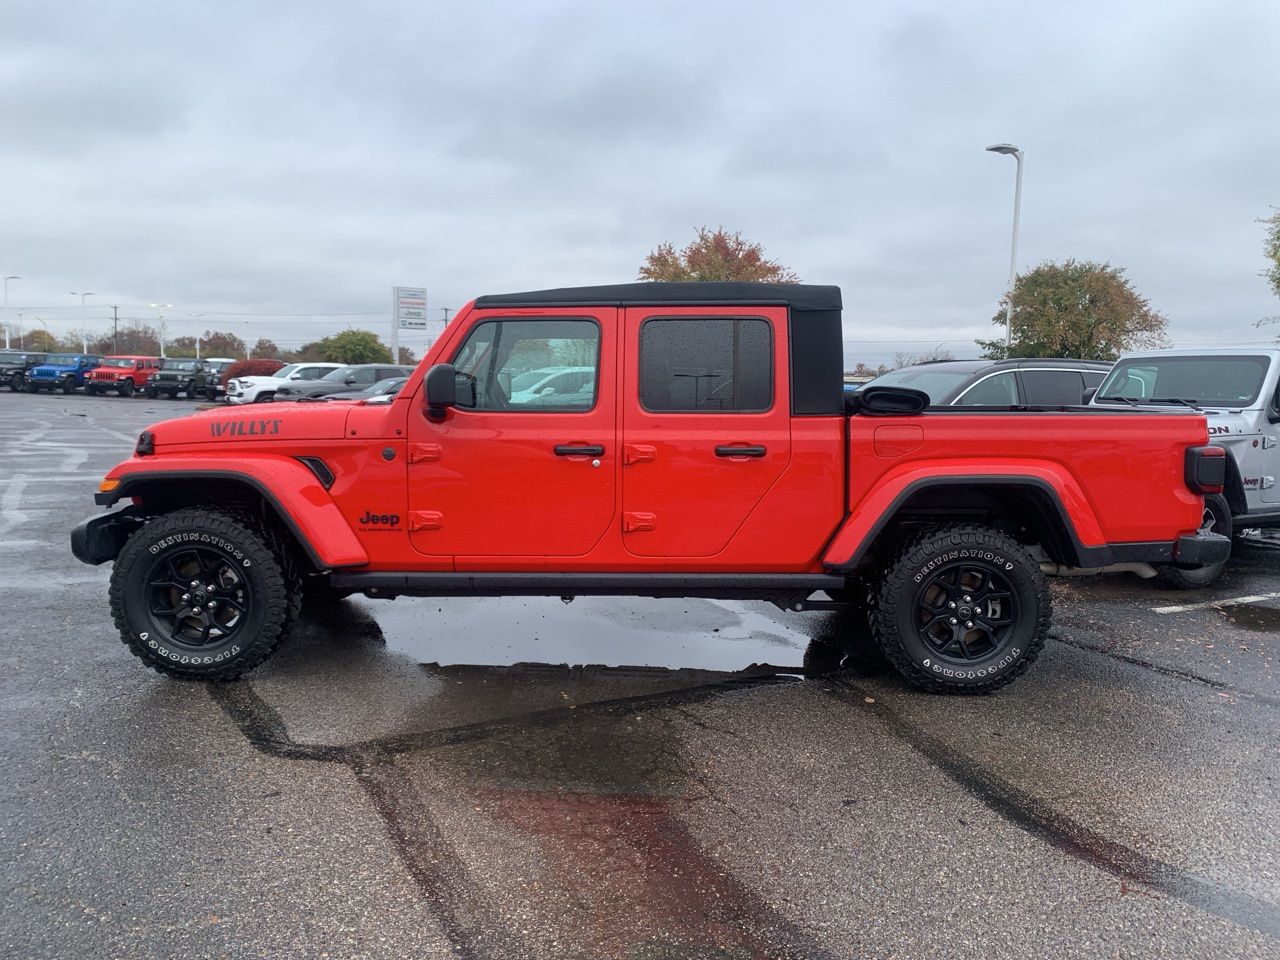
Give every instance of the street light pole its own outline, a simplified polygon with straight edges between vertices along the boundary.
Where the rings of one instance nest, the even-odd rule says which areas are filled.
[[[1017,248],[1018,244],[1024,155],[1020,148],[1012,144],[1002,143],[989,146],[985,150],[1000,154],[1013,156],[1016,161],[1016,175],[1008,295],[1006,307],[1006,353],[1011,352],[1011,325],[1012,301],[1017,272]]]
[[[150,307],[159,310],[157,321],[157,329],[161,359],[165,359],[164,346],[164,338],[165,326],[163,322],[163,309],[169,308],[174,305],[166,303],[167,304],[151,303]]]
[[[87,342],[87,333],[84,328],[85,318],[85,303],[87,296],[96,295],[92,292],[85,292],[79,293],[72,291],[70,295],[80,297],[81,301],[82,345],[84,353],[88,353]]]
[[[4,313],[3,322],[6,351],[10,348],[10,331],[8,301],[8,284],[9,280],[22,279],[19,275],[8,275],[3,277],[4,299]]]

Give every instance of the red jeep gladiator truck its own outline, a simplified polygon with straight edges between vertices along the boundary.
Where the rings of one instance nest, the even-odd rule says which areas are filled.
[[[95,500],[114,509],[84,521],[72,533],[73,553],[88,564],[115,560],[109,589],[113,617],[129,650],[155,669],[177,677],[229,680],[262,662],[278,647],[307,596],[617,595],[763,599],[791,611],[854,604],[867,611],[876,641],[907,681],[934,692],[995,690],[1024,671],[1041,651],[1052,614],[1043,569],[1210,563],[1226,555],[1229,541],[1200,529],[1204,495],[1223,484],[1223,451],[1208,445],[1205,417],[1188,412],[1085,408],[926,408],[926,395],[892,386],[843,399],[841,293],[833,286],[718,283],[630,283],[482,297],[462,308],[398,395],[353,404],[303,403],[264,411],[216,410],[159,423],[141,433],[134,456],[109,471]]]

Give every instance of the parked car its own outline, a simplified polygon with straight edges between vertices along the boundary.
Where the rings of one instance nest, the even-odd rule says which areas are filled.
[[[225,395],[226,385],[222,382],[222,378],[227,368],[236,362],[236,358],[221,358],[214,357],[205,359],[206,367],[206,378],[204,390],[206,399],[215,403],[219,397]]]
[[[276,389],[274,398],[275,402],[322,398],[333,393],[365,388],[383,379],[407,376],[412,373],[412,368],[381,364],[365,364],[340,367],[317,380],[309,382],[290,380]]]
[[[330,400],[350,400],[355,401],[382,398],[389,400],[397,394],[407,381],[407,376],[401,376],[382,380],[363,390],[342,391],[328,395],[323,399]]]
[[[25,383],[26,392],[35,393],[42,389],[48,389],[51,393],[56,389],[65,394],[70,394],[83,385],[88,372],[101,364],[101,357],[94,355],[62,353],[48,355],[44,362],[28,371]]]
[[[242,404],[270,402],[274,399],[275,392],[280,386],[299,381],[309,382],[317,380],[334,371],[342,368],[343,364],[324,362],[296,363],[285,366],[269,376],[249,376],[232,379],[227,386],[227,401],[231,404]]]
[[[848,392],[853,392],[871,386],[901,386],[925,391],[934,406],[961,406],[1080,405],[1087,404],[1092,393],[1102,382],[1111,368],[1111,363],[1097,361],[1017,358],[1005,360],[966,360],[932,361],[905,367],[886,373]]]
[[[114,389],[121,397],[132,396],[136,389],[145,389],[150,376],[158,370],[161,362],[160,358],[140,356],[115,356],[103,358],[100,365],[89,372],[85,379],[85,393],[93,395]]]
[[[0,383],[7,383],[11,391],[16,392],[23,389],[28,371],[45,362],[47,354],[40,352],[30,352],[19,350],[5,350],[0,352]]]
[[[204,395],[209,377],[207,361],[201,359],[183,358],[166,358],[156,372],[149,377],[146,393],[149,398],[154,399],[159,397],[176,398],[178,394],[185,394],[188,400]]]
[[[1280,527],[1280,355],[1280,349],[1247,347],[1137,352],[1123,355],[1091,401],[1095,406],[1153,408],[1187,407],[1206,414],[1210,441],[1227,452],[1223,492],[1206,496],[1201,528],[1227,537],[1240,536],[1244,531]],[[1224,562],[1193,569],[1173,568],[1165,576],[1177,586],[1193,588],[1209,584],[1220,571]]]
[[[509,401],[514,407],[557,405],[574,402],[569,398],[576,398],[579,406],[590,407],[593,401],[596,372],[595,367],[573,366],[539,368],[515,375],[511,380]]]
[[[853,637],[870,629],[890,661],[911,683],[935,692],[986,692],[1022,675],[1043,649],[1053,614],[1042,564],[1076,572],[1157,563],[1200,565],[1226,555],[1228,541],[1197,527],[1205,493],[1221,490],[1223,458],[1195,413],[1087,407],[1048,412],[931,412],[925,393],[897,387],[867,388],[847,414],[841,384],[841,298],[836,286],[654,282],[481,297],[459,312],[396,397],[386,404],[299,403],[259,412],[225,408],[152,425],[141,433],[134,456],[109,470],[95,502],[115,510],[79,524],[70,537],[74,554],[86,563],[114,562],[108,599],[123,642],[144,663],[171,676],[231,680],[272,656],[298,614],[304,597],[362,592],[369,596],[611,595],[755,598],[795,611],[846,604]],[[530,357],[587,357],[600,385],[590,405],[512,409],[508,388]]]

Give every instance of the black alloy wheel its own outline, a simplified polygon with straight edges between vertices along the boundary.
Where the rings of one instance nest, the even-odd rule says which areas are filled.
[[[231,640],[243,625],[253,598],[252,586],[223,552],[194,547],[185,551],[158,557],[149,573],[147,607],[156,635],[181,650],[195,653]]]
[[[915,595],[919,638],[942,659],[958,663],[980,662],[1002,647],[1016,621],[1017,606],[1012,586],[1002,573],[990,567],[964,562],[957,562],[941,568],[922,582]]]

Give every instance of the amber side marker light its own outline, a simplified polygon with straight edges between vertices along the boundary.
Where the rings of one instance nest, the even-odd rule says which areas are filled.
[[[105,493],[114,491],[119,486],[121,481],[118,479],[103,479],[99,485],[99,492]]]

